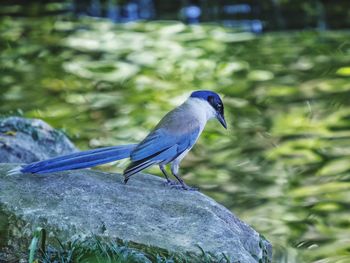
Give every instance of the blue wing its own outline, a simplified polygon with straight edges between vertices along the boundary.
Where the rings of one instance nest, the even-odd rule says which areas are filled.
[[[124,172],[124,176],[126,177],[126,180],[132,175],[142,170],[147,168],[152,165],[157,164],[164,162],[168,163],[175,159],[185,151],[193,146],[197,139],[200,131],[200,128],[194,130],[190,133],[185,135],[175,135],[161,129],[154,132],[147,136],[145,140],[139,144],[136,148],[131,154],[131,162]]]
[[[200,127],[195,119],[186,117],[187,121],[182,118],[180,124],[177,124],[175,117],[179,118],[179,112],[174,116],[174,112],[169,113],[171,114],[166,115],[153,131],[134,149],[130,156],[131,162],[124,172],[125,180],[126,182],[130,176],[154,164],[167,163],[172,161],[175,159],[185,151],[193,146],[197,139],[201,130]]]

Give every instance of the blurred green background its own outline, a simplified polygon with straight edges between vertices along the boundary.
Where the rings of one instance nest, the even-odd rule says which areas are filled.
[[[53,126],[62,130],[82,149],[139,142],[167,111],[180,104],[195,89],[209,89],[220,93],[223,97],[229,127],[226,132],[216,121],[210,122],[197,144],[183,162],[181,171],[188,184],[199,186],[201,190],[228,208],[272,242],[274,249],[274,262],[350,262],[350,81],[350,33],[346,30],[349,20],[339,18],[335,27],[323,12],[324,21],[320,24],[319,1],[313,1],[310,18],[314,29],[305,30],[310,24],[301,24],[298,31],[292,31],[287,18],[280,12],[284,27],[280,28],[277,21],[264,20],[263,16],[248,18],[261,20],[262,30],[255,35],[250,27],[222,27],[219,22],[188,25],[175,21],[143,20],[130,23],[114,23],[110,20],[80,15],[65,4],[51,3],[30,5],[4,4],[0,21],[0,112],[2,116],[17,115],[43,119]],[[110,171],[121,172],[126,162],[120,162],[102,167]],[[344,14],[340,18],[348,17],[349,13],[340,1],[331,6]],[[293,1],[270,1],[279,5],[279,10]],[[331,27],[344,29],[340,31],[324,30]],[[157,168],[153,168],[149,172],[161,175]],[[283,31],[265,32],[281,28]],[[180,13],[173,11],[174,19]]]

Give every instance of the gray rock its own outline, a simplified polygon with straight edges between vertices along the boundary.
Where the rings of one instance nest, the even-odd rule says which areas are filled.
[[[64,134],[54,129],[41,120],[35,119],[27,119],[19,117],[0,118],[0,163],[20,163],[28,163],[46,159],[59,155],[71,153],[77,150],[74,146]]]
[[[81,170],[41,175],[27,175],[6,176],[8,170],[15,168],[16,164],[0,164],[0,251],[0,262],[2,253],[13,256],[14,251],[26,253],[34,229],[40,226],[51,232],[51,236],[55,236],[64,242],[76,237],[85,238],[99,236],[133,242],[165,249],[171,252],[200,252],[198,246],[208,252],[219,254],[225,253],[234,262],[271,262],[271,245],[254,230],[236,217],[228,210],[211,199],[200,193],[172,189],[164,185],[164,179],[150,175],[140,174],[132,177],[127,185],[122,184],[122,175],[105,173],[91,170]],[[41,120],[12,117],[0,120],[0,162],[32,162],[76,151],[74,145],[60,132],[56,131]]]
[[[62,240],[66,240],[78,234],[85,237],[94,236],[101,236],[121,239],[165,249],[174,252],[200,252],[198,245],[206,251],[216,254],[226,253],[233,262],[250,263],[271,261],[271,245],[254,230],[249,226],[240,220],[228,210],[210,198],[198,192],[171,189],[164,185],[164,179],[152,175],[140,174],[133,176],[127,185],[122,184],[123,179],[121,175],[89,170],[81,170],[41,175],[27,175],[5,176],[8,171],[16,166],[12,164],[0,164],[0,205],[2,213],[6,215],[9,221],[7,242],[10,243],[14,240],[25,240],[36,227],[40,226],[53,233]]]

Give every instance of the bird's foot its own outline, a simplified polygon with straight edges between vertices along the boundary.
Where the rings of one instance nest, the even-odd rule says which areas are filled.
[[[183,187],[184,190],[191,191],[198,191],[201,190],[197,187],[193,187],[185,185],[187,186]]]
[[[178,189],[190,191],[199,191],[199,188],[195,187],[191,187],[185,184],[174,184],[176,185],[171,185],[171,188],[176,189]]]
[[[163,184],[169,186],[175,186],[180,184],[176,181],[170,180],[171,179],[167,180],[168,181]]]

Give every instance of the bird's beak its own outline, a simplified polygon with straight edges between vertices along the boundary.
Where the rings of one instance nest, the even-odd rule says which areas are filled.
[[[223,114],[217,114],[217,118],[218,120],[222,125],[225,129],[227,129],[227,125]]]

